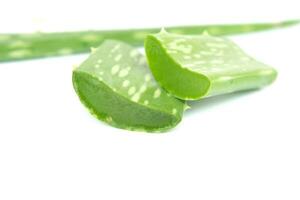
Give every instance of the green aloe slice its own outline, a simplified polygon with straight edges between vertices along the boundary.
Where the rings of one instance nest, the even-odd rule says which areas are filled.
[[[145,56],[129,45],[122,42],[111,40],[107,40],[98,48],[93,50],[91,56],[78,67],[73,70],[73,85],[81,101],[95,117],[115,127],[131,130],[138,130],[150,132],[160,132],[172,128],[181,121],[183,111],[185,106],[184,102],[171,96],[162,89],[159,86],[154,79],[147,65]]]
[[[0,34],[0,62],[7,61],[19,60],[43,57],[66,55],[88,52],[91,47],[99,46],[104,40],[111,39],[120,40],[135,46],[142,46],[145,38],[148,34],[159,32],[159,28],[144,28],[146,29],[112,30],[103,30],[87,31],[67,32],[45,33],[19,34]],[[205,30],[214,35],[229,35],[247,33],[268,30],[287,27],[298,24],[300,20],[289,20],[287,21],[272,23],[237,24],[219,25],[195,25],[189,26],[167,27],[167,30],[174,33],[187,34],[200,34]]]
[[[188,100],[195,100],[204,97],[212,96],[242,90],[260,88],[273,82],[277,74],[274,69],[262,63],[255,60],[246,54],[235,44],[229,40],[224,38],[211,36],[207,34],[198,36],[171,34],[163,30],[158,34],[149,35],[146,40],[145,44],[145,48],[148,60],[152,73],[161,86],[173,95],[181,99]]]

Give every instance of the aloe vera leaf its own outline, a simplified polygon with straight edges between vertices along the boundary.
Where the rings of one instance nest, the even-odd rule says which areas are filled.
[[[73,70],[73,85],[81,101],[95,117],[115,127],[131,130],[137,130],[151,132],[159,132],[167,130],[173,127],[181,121],[183,111],[185,106],[184,102],[173,97],[160,88],[154,79],[147,65],[145,56],[141,54],[138,50],[127,44],[119,41],[111,40],[107,40],[101,44],[98,48],[93,50],[92,54],[78,67]]]
[[[135,46],[142,46],[146,35],[152,33],[156,33],[160,30],[157,28],[152,28],[148,29],[117,30],[107,31],[87,31],[71,32],[49,33],[18,34],[0,34],[0,62],[44,57],[64,55],[88,52],[91,47],[99,46],[105,39],[113,39],[120,40]],[[247,24],[221,25],[209,25],[189,26],[169,27],[167,30],[174,33],[187,34],[200,34],[206,29],[211,35],[229,35],[253,32],[274,29],[281,28],[297,24],[300,20],[291,20],[275,23]]]
[[[145,48],[149,65],[154,76],[161,86],[173,95],[181,99],[188,100],[194,100],[206,97],[243,90],[259,88],[267,85],[271,83],[275,80],[277,73],[274,69],[262,63],[255,60],[242,51],[238,46],[231,41],[221,37],[211,36],[206,33],[200,36],[186,36],[168,33],[163,30],[159,33],[148,36],[145,43]]]

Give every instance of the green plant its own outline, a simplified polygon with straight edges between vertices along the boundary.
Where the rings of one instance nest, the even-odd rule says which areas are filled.
[[[34,58],[82,53],[92,50],[91,54],[80,66],[75,68],[73,72],[73,86],[81,101],[95,117],[117,128],[150,132],[162,132],[174,127],[181,121],[184,110],[188,107],[185,100],[195,100],[211,96],[243,90],[260,88],[273,82],[278,73],[272,68],[260,62],[245,54],[239,47],[229,40],[219,36],[247,33],[286,27],[299,23],[299,20],[291,20],[278,23],[194,26],[168,27],[168,32],[163,31],[158,34],[153,34],[160,31],[156,28],[148,29],[98,31],[90,31],[51,33],[19,34],[0,34],[0,61],[10,61]],[[144,39],[147,58],[135,48],[144,45]],[[98,48],[90,48],[98,45]]]
[[[129,45],[119,41],[107,40],[101,44],[99,48],[93,50],[92,55],[73,71],[73,84],[76,91],[82,102],[95,117],[115,127],[131,130],[136,130],[156,132],[163,131],[172,128],[181,121],[183,111],[186,103],[173,97],[162,89],[153,78],[151,73],[147,65],[145,57],[137,50]]]
[[[53,56],[65,55],[88,52],[91,47],[99,46],[105,39],[113,39],[122,41],[134,46],[142,46],[146,35],[153,33],[157,33],[160,29],[156,28],[151,28],[149,29],[115,30],[99,31],[86,31],[72,32],[50,33],[17,34],[0,34],[0,62],[44,57]],[[194,34],[198,35],[205,31],[209,32],[210,34],[218,36],[223,35],[229,35],[246,33],[267,30],[281,28],[297,24],[300,20],[290,20],[277,23],[246,24],[224,25],[211,25],[189,26],[170,27],[166,29],[171,33],[186,34]]]
[[[228,39],[212,36],[205,34],[198,36],[171,34],[163,30],[158,34],[149,35],[146,40],[145,47],[148,60],[151,70],[155,78],[160,84],[164,88],[170,93],[178,98],[185,100],[194,100],[206,97],[243,90],[260,88],[271,83],[275,80],[277,74],[274,69],[253,59],[253,58],[245,54],[238,46]]]

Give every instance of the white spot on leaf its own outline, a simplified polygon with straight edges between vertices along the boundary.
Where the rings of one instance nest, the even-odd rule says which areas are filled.
[[[214,64],[223,64],[225,62],[222,60],[212,60],[211,63]]]
[[[167,50],[167,53],[172,54],[176,54],[179,53],[175,50]]]
[[[191,56],[186,55],[184,56],[182,57],[187,60],[191,59]]]
[[[201,55],[199,54],[194,54],[193,56],[196,58],[201,58]]]
[[[139,92],[140,93],[144,93],[145,92],[147,88],[146,84],[144,84],[140,87]]]
[[[136,91],[136,88],[133,86],[129,88],[128,93],[129,95],[133,95]]]
[[[64,48],[62,49],[61,49],[57,52],[61,55],[68,55],[72,53],[74,51],[70,48]]]
[[[179,51],[183,53],[187,54],[191,53],[192,49],[192,46],[191,45],[179,44],[177,43],[181,42],[180,40],[176,40],[172,42],[168,45],[171,50],[174,50]]]
[[[87,34],[83,36],[82,36],[81,40],[84,41],[88,42],[92,42],[97,41],[103,37],[100,36],[95,34],[89,33],[91,34]]]
[[[161,93],[161,90],[159,88],[155,90],[154,93],[153,97],[156,98],[160,97]]]
[[[11,58],[22,58],[26,56],[31,55],[31,51],[27,50],[15,50],[11,52],[8,54]]]
[[[111,116],[107,116],[106,119],[107,122],[112,122],[113,120]]]
[[[130,82],[129,80],[124,80],[122,84],[122,86],[126,88],[127,87],[129,86]]]
[[[195,63],[187,63],[182,66],[184,67],[188,67],[186,68],[191,67],[196,67],[198,65]]]
[[[100,67],[99,63],[98,65],[97,63],[94,67],[97,69]]]
[[[120,77],[124,77],[128,75],[130,68],[124,68],[126,69],[122,69],[119,73],[118,76]]]
[[[135,102],[139,102],[138,101],[140,98],[140,94],[139,93],[135,93],[132,97],[131,100]]]
[[[146,64],[146,59],[143,57],[141,57],[138,62],[139,66],[140,65]]]
[[[131,50],[130,53],[130,57],[134,58],[138,56],[136,55],[139,55],[139,52],[136,50]]]
[[[142,31],[137,31],[139,32],[134,32],[134,37],[138,39],[144,39],[149,33],[150,32]]]
[[[113,53],[119,49],[121,47],[120,44],[118,44],[114,46],[111,51]]]
[[[175,114],[177,113],[177,109],[175,108],[172,109],[172,114],[176,115]]]
[[[151,80],[151,75],[150,74],[146,74],[145,77],[145,81],[148,82]]]
[[[121,59],[123,55],[122,54],[118,54],[115,58],[116,63],[117,62]]]
[[[200,51],[200,54],[203,55],[212,55],[214,53],[207,51]]]
[[[263,76],[266,75],[274,74],[274,71],[272,70],[265,70],[261,72],[258,74]]]
[[[114,65],[111,70],[112,75],[116,74],[119,70],[120,69],[120,65],[116,64],[118,65]]]
[[[228,46],[224,43],[207,43],[205,44],[209,47],[220,48],[225,48]]]
[[[196,64],[201,64],[199,65],[204,64],[207,62],[203,60],[199,60],[194,62]]]
[[[225,76],[218,78],[217,81],[224,82],[228,81],[233,79],[233,77],[229,76]]]
[[[9,44],[10,47],[13,48],[20,48],[29,47],[30,45],[30,44],[21,40],[17,40],[19,41],[15,41]]]
[[[209,32],[207,31],[209,30],[204,30],[202,34],[204,36],[210,36]]]

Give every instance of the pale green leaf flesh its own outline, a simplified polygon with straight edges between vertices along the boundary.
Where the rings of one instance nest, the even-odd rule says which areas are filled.
[[[173,127],[181,121],[183,111],[185,106],[184,102],[171,96],[162,89],[160,87],[154,79],[147,65],[145,56],[134,48],[122,42],[111,40],[107,40],[98,48],[93,50],[92,54],[78,67],[73,70],[73,85],[81,101],[95,117],[115,127],[131,130],[137,130],[151,132],[159,132],[167,130]]]
[[[174,96],[184,100],[194,100],[206,97],[243,90],[259,88],[267,85],[271,83],[275,80],[277,73],[273,68],[255,60],[242,51],[238,46],[228,39],[212,36],[205,34],[198,36],[171,34],[163,30],[159,33],[150,35],[146,38],[145,48],[149,64],[152,72],[155,78],[162,87]]]

